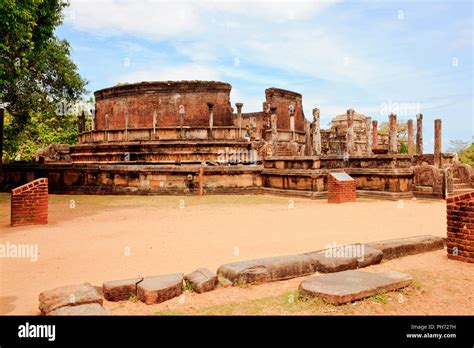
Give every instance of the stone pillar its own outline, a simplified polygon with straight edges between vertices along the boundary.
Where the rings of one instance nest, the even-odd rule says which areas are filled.
[[[198,180],[198,188],[199,196],[202,196],[203,194],[203,167],[199,167]]]
[[[295,141],[295,122],[294,118],[295,108],[293,105],[290,105],[288,109],[290,118],[290,130],[292,133],[292,141]]]
[[[3,106],[0,106],[0,164],[2,164],[3,152],[3,142],[4,124],[4,110]]]
[[[242,137],[242,111],[243,103],[236,103],[237,112],[238,122],[238,138],[241,139]]]
[[[185,109],[184,105],[179,105],[179,109],[180,125],[180,138],[185,138],[184,129],[183,130],[184,123]]]
[[[93,112],[91,112],[91,131],[94,131],[95,129],[95,113]]]
[[[78,133],[80,134],[85,131],[85,114],[83,110],[78,118]]]
[[[128,140],[128,130],[129,120],[129,116],[128,112],[125,112],[125,139]]]
[[[108,131],[109,127],[109,116],[107,113],[104,118],[105,128],[105,139],[108,143],[109,139],[109,135]]]
[[[312,111],[313,115],[312,130],[311,129],[312,141],[312,151],[313,149],[312,155],[320,156],[321,154],[321,142],[320,121],[320,109],[315,107]]]
[[[208,138],[211,139],[213,138],[213,113],[214,103],[210,102],[207,103],[207,104],[209,111],[209,129]]]
[[[304,155],[307,156],[311,156],[313,152],[312,148],[311,129],[310,124],[308,120],[304,119],[304,123],[305,139],[305,148]]]
[[[407,143],[408,149],[408,153],[409,155],[413,155],[414,151],[413,144],[414,146],[414,135],[413,120],[409,119],[407,122],[407,127],[408,139]]]
[[[416,142],[416,154],[419,155],[423,154],[423,129],[422,131],[423,116],[420,112],[416,117],[417,121],[417,125]]]
[[[348,109],[346,113],[347,119],[346,143],[346,151],[347,155],[353,155],[355,151],[355,145],[354,132],[353,123],[355,111],[352,109]]]
[[[275,106],[271,106],[270,108],[271,116],[270,120],[271,126],[271,136],[272,152],[272,156],[276,156],[277,154],[278,137],[277,122],[277,117],[276,113],[277,107]]]
[[[367,155],[372,155],[372,141],[371,137],[372,135],[371,128],[372,122],[370,117],[367,117],[366,120],[366,138],[367,144],[366,149]]]
[[[156,133],[157,117],[157,113],[155,109],[153,112],[152,126],[153,124],[153,140],[157,139],[156,138]]]
[[[442,166],[441,157],[441,147],[442,123],[441,119],[436,119],[434,122],[434,163],[435,167],[440,167]]]
[[[398,149],[397,128],[397,118],[396,114],[393,114],[393,113],[389,115],[389,153],[398,153]]]
[[[373,120],[372,123],[372,150],[378,148],[378,122],[377,120]]]

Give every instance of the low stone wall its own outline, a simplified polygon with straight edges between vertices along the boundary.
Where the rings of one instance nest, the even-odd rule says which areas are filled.
[[[474,263],[474,192],[473,192],[453,197],[447,199],[447,244],[448,258],[465,262]]]
[[[11,225],[16,226],[36,224],[48,224],[48,179],[44,178],[40,178],[16,188],[11,191]]]
[[[39,164],[19,165],[20,164],[2,165],[0,173],[0,191],[6,191],[37,178],[49,178],[49,193],[78,194],[104,194],[177,195],[190,194],[195,195],[199,193],[199,166],[135,165],[108,165],[88,164],[76,165],[72,164],[52,165]],[[202,185],[204,194],[233,194],[256,193],[262,185],[259,166],[209,166],[203,167],[203,176]]]
[[[317,198],[326,198],[320,194],[327,192],[328,172],[344,172],[350,175],[355,180],[358,197],[389,199],[393,200],[402,199],[409,199],[413,197],[412,191],[413,183],[413,170],[410,166],[412,156],[404,155],[382,155],[378,156],[353,156],[344,159],[340,156],[310,157],[274,157],[266,158],[263,165],[262,178],[264,187],[280,190],[290,190],[298,194],[304,190]]]

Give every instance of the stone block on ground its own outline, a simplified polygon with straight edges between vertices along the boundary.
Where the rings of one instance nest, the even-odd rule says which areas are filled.
[[[377,294],[395,290],[409,285],[412,280],[411,276],[398,272],[373,273],[351,270],[341,272],[310,277],[302,282],[299,287],[300,296],[316,297],[325,299],[335,304],[341,304],[357,300]]]
[[[68,306],[59,308],[48,313],[47,316],[83,316],[104,315],[108,315],[106,311],[100,304],[96,303],[92,303],[90,304],[86,304],[74,306]]]
[[[93,286],[89,283],[63,286],[42,292],[39,296],[39,301],[40,303],[39,308],[42,314],[46,314],[61,307],[72,306],[95,303],[102,305],[103,304],[103,300],[102,296],[96,287]]]
[[[366,244],[374,248],[382,250],[383,254],[383,259],[387,260],[409,255],[437,250],[444,249],[444,243],[442,238],[429,235],[424,235],[420,236],[405,238],[394,239],[370,243]]]
[[[208,269],[204,268],[200,268],[185,276],[185,280],[192,286],[193,291],[198,293],[202,293],[210,291],[215,289],[218,283],[217,275],[212,272]]]
[[[115,301],[128,300],[132,296],[137,296],[137,284],[143,280],[143,277],[139,278],[135,278],[120,280],[104,282],[102,287],[104,296],[108,301]]]
[[[370,265],[377,264],[381,262],[383,255],[382,251],[366,245],[364,244],[350,244],[346,245],[342,245],[316,252],[311,253],[316,261],[316,271],[324,273],[330,273],[337,272],[359,268],[366,267]]]
[[[217,274],[231,281],[233,285],[253,283],[262,283],[288,279],[311,274],[315,272],[315,262],[312,253],[297,255],[290,255],[278,257],[273,257],[230,263],[222,265],[217,269]]]
[[[137,295],[138,299],[147,304],[160,303],[178,296],[182,294],[183,288],[183,279],[184,275],[180,273],[179,273],[150,277],[145,277],[137,286]]]

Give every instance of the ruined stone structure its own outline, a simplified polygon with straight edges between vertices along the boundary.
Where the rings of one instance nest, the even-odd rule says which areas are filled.
[[[422,144],[423,135],[422,114],[417,115],[416,151],[414,155],[413,120],[408,122],[408,154],[401,154],[396,132],[397,115],[389,115],[389,134],[378,133],[378,122],[351,109],[333,118],[330,129],[320,129],[320,109],[314,108],[311,122],[305,119],[301,94],[276,88],[267,88],[261,111],[245,110],[245,104],[239,101],[232,106],[230,100],[231,87],[228,83],[207,81],[169,81],[165,82],[146,82],[103,89],[96,92],[96,111],[88,130],[84,113],[78,116],[79,140],[76,146],[51,146],[39,154],[37,163],[2,164],[0,174],[0,189],[8,190],[38,178],[48,178],[50,192],[62,193],[137,194],[166,194],[265,193],[316,198],[328,198],[328,176],[330,172],[344,172],[354,178],[357,196],[396,199],[418,197],[443,198],[472,191],[474,176],[471,167],[455,161],[454,155],[441,152],[441,120],[435,121],[435,154],[424,154]]]

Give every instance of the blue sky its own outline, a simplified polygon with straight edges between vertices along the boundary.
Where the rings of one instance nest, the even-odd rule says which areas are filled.
[[[425,152],[433,149],[433,119],[443,119],[443,149],[447,148],[451,139],[472,140],[474,126],[473,115],[473,4],[469,1],[315,1],[302,0],[218,1],[102,0],[70,0],[71,5],[66,11],[64,24],[56,31],[59,37],[68,39],[73,49],[73,57],[82,76],[90,81],[88,89],[92,91],[114,85],[119,82],[134,82],[160,80],[221,80],[232,84],[231,103],[244,102],[244,112],[261,111],[265,88],[276,87],[293,90],[302,94],[305,114],[310,120],[312,107],[321,108],[322,126],[326,128],[332,117],[352,108],[382,122],[387,120],[390,110],[398,114],[399,119],[415,118],[416,111],[424,114]]]

